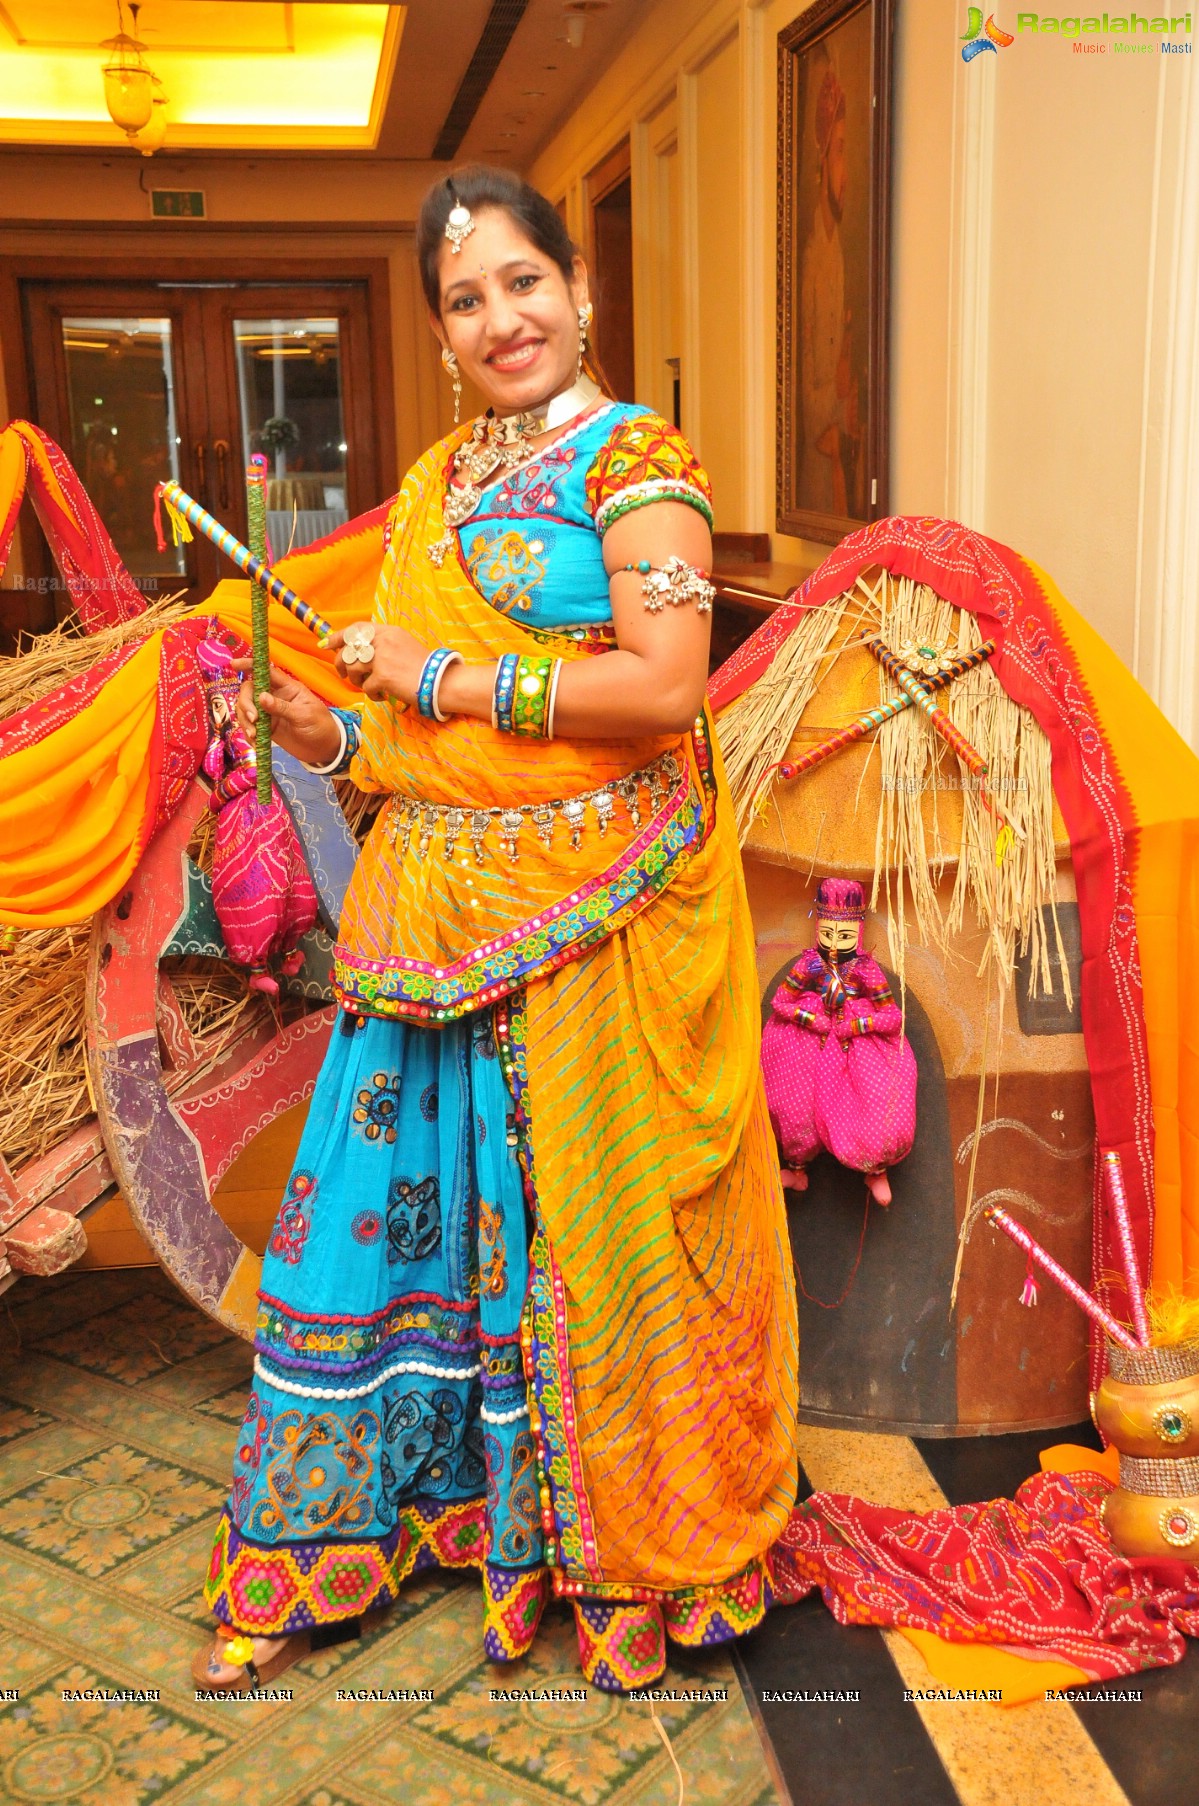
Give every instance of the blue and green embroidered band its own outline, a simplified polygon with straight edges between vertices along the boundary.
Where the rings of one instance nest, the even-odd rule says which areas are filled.
[[[520,655],[508,652],[499,659],[494,682],[492,705],[492,726],[502,732],[513,732],[513,712]]]
[[[511,723],[512,732],[525,737],[548,738],[549,710],[555,665],[561,662],[548,655],[522,655],[518,659]]]

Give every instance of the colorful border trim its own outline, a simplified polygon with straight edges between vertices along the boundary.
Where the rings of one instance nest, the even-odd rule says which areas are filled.
[[[402,1583],[413,1574],[436,1566],[451,1568],[482,1567],[486,1553],[485,1507],[482,1499],[456,1503],[417,1502],[400,1508],[395,1528],[381,1539],[295,1542],[271,1546],[251,1542],[241,1534],[226,1510],[219,1521],[204,1588],[205,1599],[221,1623],[255,1636],[285,1634],[361,1615],[396,1600]]]
[[[589,1591],[601,1579],[601,1569],[577,1436],[567,1340],[565,1292],[540,1215],[536,1193],[531,1125],[527,1104],[527,1013],[523,994],[496,1008],[496,1032],[503,1073],[513,1099],[518,1154],[527,1202],[535,1226],[529,1256],[530,1278],[523,1323],[530,1421],[536,1433],[543,1494],[544,1555],[557,1591],[569,1586],[571,1576],[584,1576]]]
[[[595,512],[594,519],[596,531],[601,537],[621,516],[638,508],[664,501],[675,500],[691,505],[701,513],[711,529],[714,519],[713,510],[708,499],[699,488],[684,481],[668,478],[654,478],[630,485],[609,497]]]
[[[687,772],[660,812],[628,846],[616,864],[540,914],[444,968],[397,955],[382,961],[364,959],[340,944],[334,949],[333,990],[345,1010],[423,1021],[448,1021],[497,1001],[573,959],[616,932],[655,899],[706,840],[713,818]],[[710,760],[700,768],[705,789],[710,788]]]

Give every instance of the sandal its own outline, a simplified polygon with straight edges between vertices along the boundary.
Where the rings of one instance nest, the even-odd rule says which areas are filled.
[[[259,1666],[253,1656],[253,1636],[218,1624],[215,1643],[197,1652],[191,1670],[196,1687],[218,1693],[247,1693],[266,1685],[279,1674],[310,1653],[362,1637],[362,1619],[354,1617],[290,1634],[277,1651]],[[224,1682],[213,1676],[208,1667],[212,1655],[224,1656],[226,1666],[240,1667],[241,1672]]]

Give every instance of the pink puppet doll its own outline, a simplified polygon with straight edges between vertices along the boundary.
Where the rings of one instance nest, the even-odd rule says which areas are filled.
[[[770,1116],[783,1156],[783,1184],[802,1191],[807,1186],[806,1166],[823,1147],[846,1167],[863,1172],[870,1195],[881,1205],[889,1205],[892,1196],[886,1169],[907,1155],[914,1140],[917,1068],[904,1032],[902,1015],[879,964],[861,948],[861,926],[865,913],[863,890],[857,881],[825,878],[817,890],[818,945],[801,953],[771,999],[771,1016],[763,1031],[762,1064]]]
[[[318,913],[317,894],[292,820],[277,790],[265,806],[258,802],[255,751],[237,724],[233,707],[241,677],[230,670],[231,652],[222,642],[209,637],[198,647],[198,660],[206,685],[212,736],[201,766],[213,784],[210,806],[217,815],[212,882],[214,906],[231,959],[249,968],[249,988],[277,996],[279,987],[266,962],[279,955],[282,972],[292,976],[304,963],[297,942],[315,925]]]

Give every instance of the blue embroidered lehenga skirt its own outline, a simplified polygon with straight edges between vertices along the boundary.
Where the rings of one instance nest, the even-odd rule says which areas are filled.
[[[237,1447],[232,1490],[217,1536],[205,1594],[221,1621],[260,1635],[291,1631],[351,1617],[391,1601],[407,1575],[433,1565],[483,1567],[490,1599],[532,1580],[542,1561],[541,1514],[520,1337],[529,1263],[529,1242],[514,1099],[499,1056],[494,1009],[435,1030],[377,1017],[341,1014],[315,1088],[297,1159],[264,1259],[253,1388]],[[497,1618],[484,1639],[492,1656],[516,1653]]]

